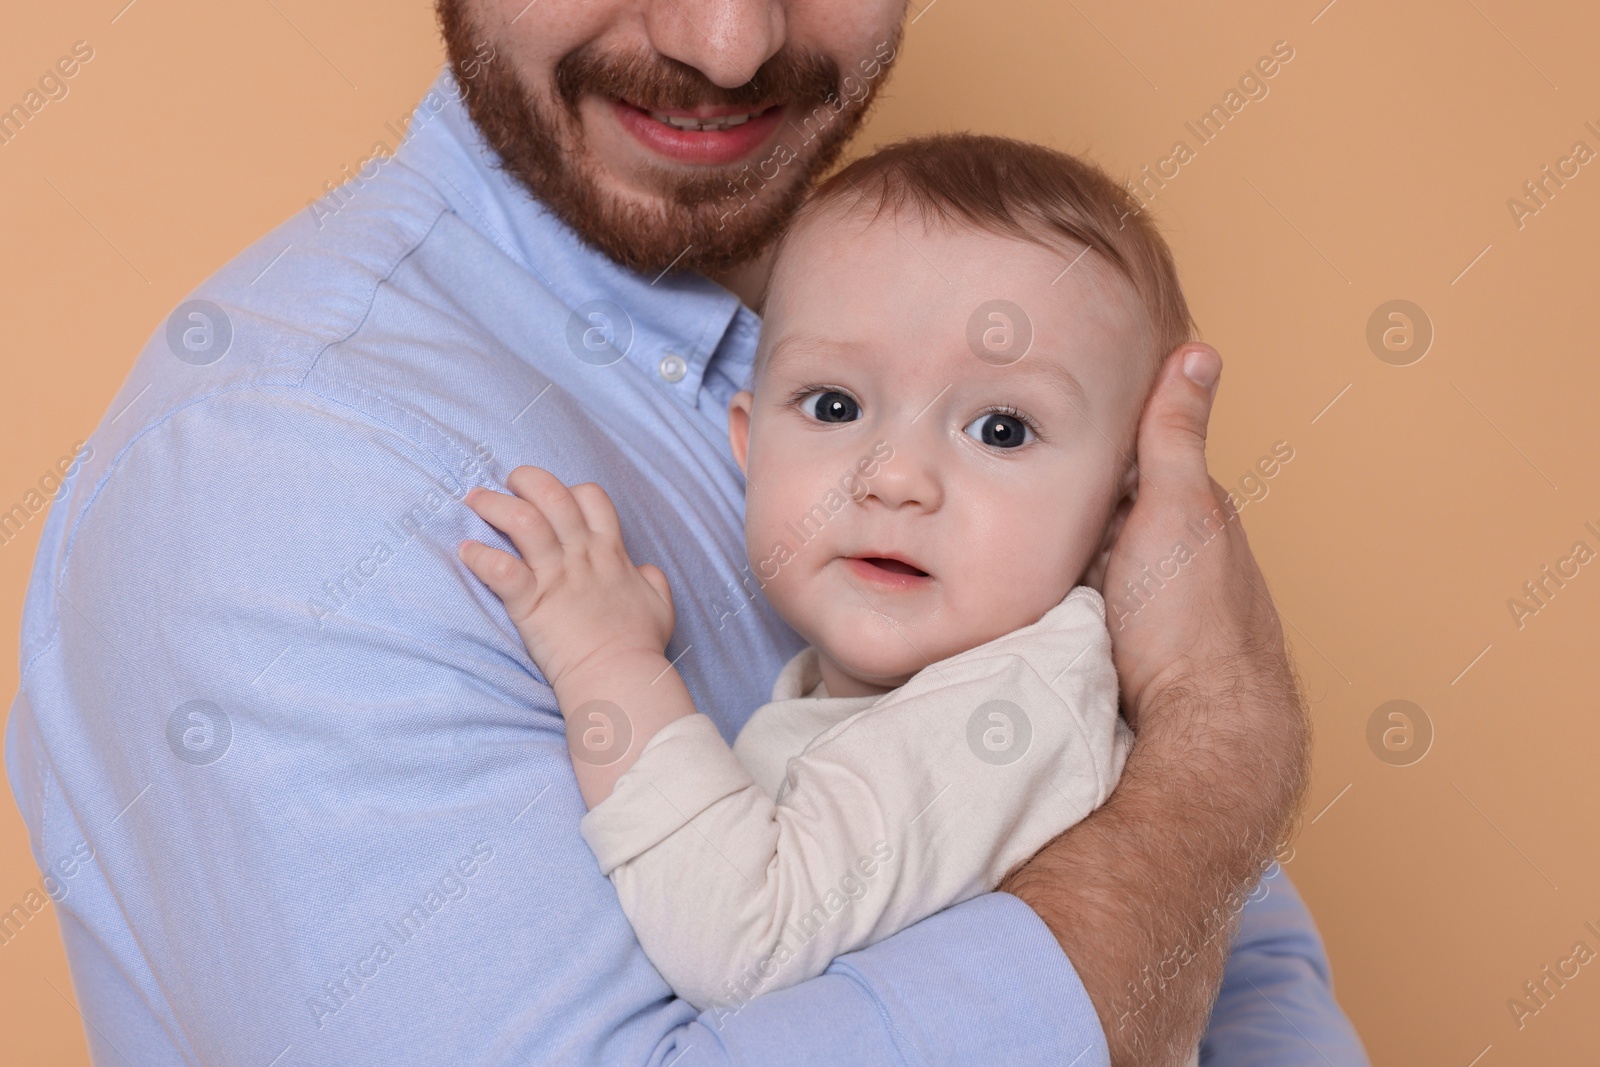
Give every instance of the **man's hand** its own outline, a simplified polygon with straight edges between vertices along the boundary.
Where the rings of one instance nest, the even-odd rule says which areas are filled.
[[[1115,1064],[1161,1067],[1182,1063],[1204,1030],[1245,894],[1266,867],[1303,796],[1310,761],[1307,717],[1279,623],[1235,510],[1206,468],[1204,446],[1221,358],[1208,346],[1190,343],[1169,356],[1140,422],[1138,487],[1107,561],[1103,591],[1126,715],[1138,734],[1122,778],[1105,805],[1049,844],[999,886],[1033,906],[1060,940],[1099,1012]]]
[[[1285,692],[1295,688],[1286,663],[1283,630],[1228,494],[1207,471],[1205,453],[1207,426],[1217,383],[1214,376],[1208,389],[1183,372],[1192,361],[1220,376],[1220,356],[1207,345],[1188,345],[1170,356],[1145,410],[1139,433],[1139,480],[1130,509],[1109,555],[1103,590],[1126,715],[1136,728],[1147,707],[1160,707],[1162,694],[1173,687],[1216,691],[1228,684],[1225,676],[1273,678]]]
[[[587,661],[592,664],[611,655],[661,654],[673,632],[675,616],[667,580],[659,567],[633,564],[624,546],[617,513],[606,492],[593,482],[567,487],[548,470],[526,465],[517,467],[506,480],[514,496],[474,487],[463,502],[512,541],[522,558],[472,540],[463,541],[457,553],[470,570],[502,599],[530,654],[553,687]]]

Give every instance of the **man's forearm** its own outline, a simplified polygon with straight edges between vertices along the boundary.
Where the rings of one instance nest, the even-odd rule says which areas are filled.
[[[1170,689],[1162,698],[1175,704],[1147,717],[1115,791],[1099,811],[1061,835],[998,887],[1028,903],[1051,928],[1078,972],[1100,1016],[1114,1064],[1162,1067],[1179,1064],[1199,1039],[1218,988],[1241,906],[1280,842],[1304,793],[1310,749],[1305,714],[1297,690],[1257,679],[1249,698],[1263,707],[1246,721],[1265,724],[1242,735],[1217,724],[1242,721],[1235,708],[1218,715],[1194,694]]]

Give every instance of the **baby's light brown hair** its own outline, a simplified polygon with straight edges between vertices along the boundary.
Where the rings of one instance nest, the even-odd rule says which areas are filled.
[[[1136,198],[1093,163],[1041,145],[1005,137],[965,133],[941,133],[895,142],[849,164],[818,185],[796,214],[774,250],[779,259],[788,236],[814,215],[829,208],[844,208],[853,214],[866,208],[875,220],[881,213],[914,210],[922,220],[971,225],[994,234],[1030,241],[1073,258],[1083,249],[1130,283],[1145,312],[1151,380],[1166,355],[1179,345],[1195,338],[1195,325],[1181,289],[1171,250]]]

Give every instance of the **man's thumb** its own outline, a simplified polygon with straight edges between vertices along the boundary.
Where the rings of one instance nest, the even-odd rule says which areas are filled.
[[[1163,490],[1176,491],[1188,485],[1210,486],[1205,457],[1207,427],[1221,370],[1221,356],[1207,344],[1189,343],[1175,350],[1163,365],[1157,385],[1147,403],[1139,430],[1138,453],[1142,479]]]

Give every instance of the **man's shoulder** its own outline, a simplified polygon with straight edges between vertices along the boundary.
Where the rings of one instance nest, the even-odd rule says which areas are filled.
[[[309,379],[323,353],[354,336],[370,318],[384,283],[423,245],[450,207],[417,171],[390,160],[372,180],[341,187],[341,208],[336,214],[302,209],[239,252],[172,306],[148,337],[90,440],[99,463],[108,463],[144,435],[156,431],[180,412],[217,406],[219,398],[231,397],[235,407],[251,398],[281,404],[284,393],[316,387]]]
[[[170,366],[172,361],[210,369],[209,379],[308,365],[322,349],[351,335],[369,315],[379,287],[423,245],[449,205],[420,174],[391,160],[372,181],[344,187],[344,205],[336,215],[302,209],[250,245],[202,282],[170,311],[148,342],[139,359]]]
[[[97,460],[86,465],[90,476],[107,473],[118,458],[148,434],[173,434],[173,420],[257,420],[261,411],[277,412],[278,422],[339,417],[368,430],[395,435],[427,451],[438,446],[439,420],[423,417],[413,395],[415,349],[428,347],[431,320],[446,320],[439,307],[449,302],[450,279],[433,280],[431,292],[393,284],[409,259],[420,256],[452,208],[423,175],[392,158],[369,180],[347,184],[338,193],[339,211],[303,209],[252,243],[193,289],[156,325],[90,440]],[[173,454],[195,458],[204,444]],[[279,458],[265,451],[259,458],[268,466]],[[421,339],[421,345],[406,345],[407,336]],[[288,425],[286,434],[304,434]]]
[[[230,505],[219,481],[242,478],[264,497],[280,486],[315,493],[296,509],[301,516],[334,506],[338,486],[361,479],[403,495],[477,474],[485,455],[447,415],[431,417],[402,386],[404,366],[377,373],[359,361],[335,362],[332,371],[319,370],[329,355],[368,328],[385,284],[426,242],[450,207],[419,173],[391,160],[374,180],[350,188],[345,206],[332,218],[301,210],[236,255],[183,298],[149,336],[116,396],[79,452],[81,459],[50,510],[35,565],[35,585],[45,589],[64,578],[84,523],[97,514],[113,526],[131,521],[166,486],[184,485],[196,492],[182,504],[191,523],[213,527]],[[47,611],[31,633],[42,639],[51,630]],[[389,307],[382,315],[401,318],[404,312]]]

